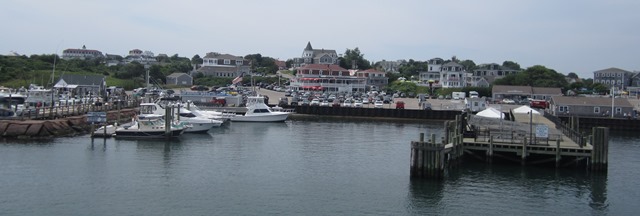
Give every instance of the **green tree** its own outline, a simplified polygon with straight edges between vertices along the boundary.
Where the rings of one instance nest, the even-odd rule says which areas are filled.
[[[364,59],[364,54],[361,53],[358,47],[354,48],[356,49],[350,50],[352,49],[347,49],[342,57],[339,58],[339,65],[344,68],[347,69],[353,69],[366,70],[371,68],[371,64],[368,60]],[[353,68],[354,65],[353,62],[357,68]]]
[[[504,61],[502,65],[504,67],[505,67],[515,70],[521,70],[520,65],[518,63],[511,61]]]
[[[406,81],[402,81],[396,80],[391,83],[388,88],[389,89],[393,91],[398,91],[407,93],[410,92],[416,92],[417,90],[417,86],[415,83]]]
[[[573,72],[570,72],[567,76],[567,77],[575,79],[578,79],[579,78],[577,74]]]
[[[477,65],[471,60],[465,60],[458,63],[462,65],[463,65],[463,66],[466,70],[466,71],[470,72],[476,69],[477,69]]]
[[[496,85],[515,85],[522,86],[545,87],[554,87],[567,88],[568,84],[563,75],[553,70],[540,65],[536,65],[528,68],[522,72],[515,74],[511,74],[503,78],[495,80],[493,84]]]
[[[197,54],[193,56],[191,60],[191,64],[199,65],[203,64],[203,59]]]

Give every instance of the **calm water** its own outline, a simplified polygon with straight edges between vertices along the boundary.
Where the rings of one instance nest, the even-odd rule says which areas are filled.
[[[0,215],[635,215],[639,210],[640,189],[637,183],[640,176],[640,136],[615,135],[611,140],[609,173],[602,175],[591,175],[584,171],[561,170],[503,165],[489,166],[468,158],[463,167],[451,171],[447,181],[409,180],[409,144],[411,140],[417,140],[420,132],[441,133],[442,123],[378,122],[343,120],[306,120],[281,123],[234,123],[212,130],[207,134],[187,134],[178,140],[168,143],[164,141],[97,139],[92,143],[89,137],[60,138],[50,141],[22,143],[7,140],[0,145]]]

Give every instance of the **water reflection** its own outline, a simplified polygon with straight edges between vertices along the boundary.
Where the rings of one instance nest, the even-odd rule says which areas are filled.
[[[494,214],[491,209],[506,209],[504,214],[550,214],[569,215],[578,213],[566,208],[567,203],[579,205],[590,206],[591,210],[586,212],[601,214],[607,212],[608,205],[607,196],[607,173],[591,173],[584,170],[552,169],[542,167],[496,164],[491,165],[475,161],[466,161],[460,167],[448,169],[447,176],[443,181],[424,179],[410,179],[410,210],[419,214],[430,213],[434,210],[445,210],[459,204],[465,205],[469,208],[456,208],[455,214]],[[539,209],[541,200],[545,203],[544,209]],[[510,207],[505,208],[505,201]],[[450,214],[453,212],[436,212]]]

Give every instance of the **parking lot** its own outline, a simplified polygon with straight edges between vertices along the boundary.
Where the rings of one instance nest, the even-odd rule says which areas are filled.
[[[464,100],[430,99],[426,99],[431,105],[432,110],[463,110],[465,106],[464,104]],[[280,97],[285,97],[285,93],[262,88],[257,90],[258,94],[265,95],[269,97],[268,105],[277,105]],[[419,105],[419,99],[415,98],[395,98],[393,102],[400,101],[405,102],[405,109],[422,109]],[[383,104],[383,108],[395,109],[396,107],[394,103],[387,104]],[[367,104],[363,104],[363,108],[374,108],[373,102]],[[291,97],[288,97],[289,102],[291,102]]]

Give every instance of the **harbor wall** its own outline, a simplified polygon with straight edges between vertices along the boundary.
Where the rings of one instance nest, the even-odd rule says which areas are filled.
[[[424,119],[427,120],[451,120],[455,119],[455,116],[461,114],[461,111],[449,110],[426,110],[404,109],[386,109],[345,107],[335,107],[313,106],[293,106],[293,108],[297,114],[326,115],[331,116],[342,116],[365,117],[376,117],[399,118]]]
[[[71,136],[89,133],[91,129],[91,124],[87,122],[87,118],[86,115],[80,115],[48,120],[0,120],[0,136],[4,138],[31,139],[51,138],[65,136]],[[111,124],[117,121],[120,122],[127,122],[137,113],[137,109],[123,109],[119,111],[116,110],[107,112],[107,123]]]

